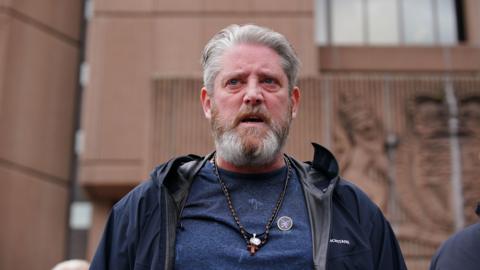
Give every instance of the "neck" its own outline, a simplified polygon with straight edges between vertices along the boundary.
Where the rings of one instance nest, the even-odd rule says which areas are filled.
[[[214,157],[216,158],[216,163],[219,168],[230,171],[240,173],[262,173],[269,172],[274,170],[279,169],[285,166],[285,162],[283,158],[283,154],[279,153],[273,160],[272,162],[264,165],[258,166],[237,166],[229,162],[218,156]]]

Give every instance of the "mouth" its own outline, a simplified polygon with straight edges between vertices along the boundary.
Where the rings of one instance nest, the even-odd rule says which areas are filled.
[[[247,113],[245,114],[240,116],[237,122],[239,124],[258,124],[267,123],[268,125],[268,119],[264,114],[260,113]]]
[[[259,115],[249,114],[250,115],[246,115],[242,117],[241,116],[240,123],[264,123],[265,121],[263,116]]]

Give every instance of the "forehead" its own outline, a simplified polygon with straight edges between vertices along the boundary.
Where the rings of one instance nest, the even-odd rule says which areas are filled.
[[[220,73],[231,72],[252,72],[256,71],[260,72],[262,71],[270,73],[276,73],[280,76],[286,76],[281,65],[281,57],[272,49],[264,45],[254,44],[238,44],[226,50],[221,58],[221,68]]]

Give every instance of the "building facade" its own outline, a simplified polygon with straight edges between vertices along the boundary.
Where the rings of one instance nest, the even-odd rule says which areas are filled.
[[[81,52],[81,37],[83,2],[56,0],[33,1],[0,0],[0,217],[0,269],[50,269],[67,256],[68,226],[68,216],[74,155],[73,148],[77,101],[78,69]]]
[[[475,221],[473,208],[480,195],[480,185],[474,181],[480,170],[480,2],[475,0],[248,0],[244,1],[222,0],[91,0],[76,5],[77,11],[83,3],[86,22],[85,59],[68,62],[66,55],[57,61],[39,60],[59,65],[58,74],[69,73],[70,85],[57,85],[67,77],[40,70],[36,74],[52,79],[44,84],[57,86],[64,91],[52,93],[53,104],[34,98],[31,103],[45,111],[45,117],[63,128],[47,123],[50,140],[64,143],[58,163],[43,157],[54,146],[43,143],[42,133],[19,136],[24,131],[17,122],[29,127],[28,132],[36,131],[29,123],[39,124],[31,112],[21,122],[17,115],[22,115],[19,105],[30,99],[25,96],[14,97],[22,87],[4,87],[0,89],[2,117],[0,136],[2,160],[0,172],[5,170],[11,184],[0,191],[19,196],[22,180],[13,173],[24,173],[18,164],[35,169],[37,165],[27,162],[33,152],[40,172],[48,169],[47,159],[62,172],[53,182],[62,190],[53,202],[37,211],[58,214],[53,218],[64,221],[57,254],[72,255],[72,242],[65,239],[88,235],[88,240],[79,245],[87,259],[91,258],[103,229],[110,207],[123,195],[146,178],[152,168],[175,155],[192,153],[203,155],[213,150],[212,140],[199,103],[199,91],[202,86],[200,56],[204,45],[214,33],[230,24],[253,23],[269,27],[286,35],[293,44],[302,62],[300,85],[302,98],[299,115],[292,127],[287,152],[303,160],[311,160],[312,150],[309,142],[318,142],[328,147],[340,159],[341,174],[364,189],[391,221],[410,269],[426,269],[434,251],[451,233]],[[93,206],[92,225],[80,234],[66,227],[69,201],[89,200]],[[69,51],[76,57],[84,51],[77,42],[81,37],[80,32],[73,32]],[[75,121],[79,121],[76,139],[77,153],[73,168],[64,160],[72,153]],[[68,190],[69,181],[77,182],[87,193],[83,196]],[[0,61],[0,83],[8,82],[10,77],[1,76],[10,70],[5,61]],[[81,90],[75,95],[77,65],[81,66]],[[17,9],[10,5],[0,4],[5,17]],[[81,101],[79,120],[73,118],[75,103]],[[3,212],[15,218],[17,213],[1,204]],[[83,18],[70,16],[78,30]],[[45,231],[59,229],[51,223],[45,223]],[[10,57],[17,65],[29,66],[18,58]],[[36,216],[25,212],[29,222]],[[11,198],[6,205],[11,205],[19,201]],[[13,137],[19,142],[17,147],[12,146]],[[40,190],[32,190],[33,198],[39,194]],[[69,118],[65,125],[57,121]]]

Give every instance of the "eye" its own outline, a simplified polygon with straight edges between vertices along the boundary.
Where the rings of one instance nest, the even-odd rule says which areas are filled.
[[[234,78],[226,80],[225,84],[225,88],[229,90],[230,91],[237,91],[242,88],[242,87],[244,83],[241,78]]]
[[[263,78],[263,83],[270,84],[274,84],[275,82],[275,80],[271,78],[265,78],[264,80]]]
[[[241,83],[240,82],[238,79],[231,79],[226,82],[227,87],[228,85],[233,86],[235,86]]]
[[[281,88],[281,85],[278,80],[272,77],[266,77],[262,79],[260,83],[263,85],[263,88],[269,91],[276,91]]]

